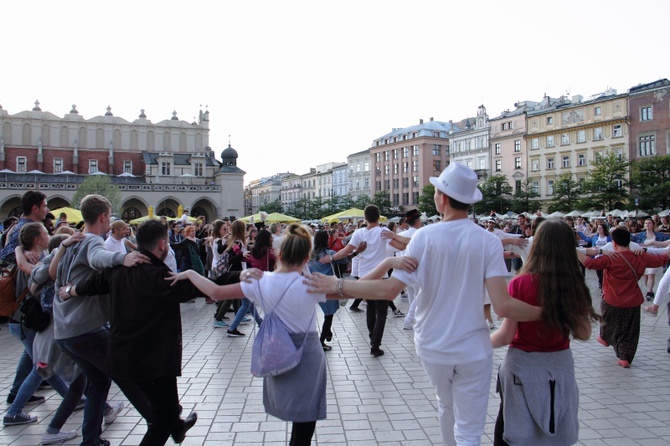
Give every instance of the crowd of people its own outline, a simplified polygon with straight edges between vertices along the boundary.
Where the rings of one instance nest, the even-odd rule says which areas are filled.
[[[26,326],[20,310],[9,318],[9,330],[24,348],[7,401],[11,405],[2,422],[7,426],[34,423],[38,418],[25,412],[25,407],[45,400],[34,394],[44,379],[63,399],[41,439],[45,445],[82,437],[82,445],[110,445],[102,436],[102,425],[112,423],[125,405],[107,402],[112,381],[148,424],[141,445],[162,445],[171,438],[179,444],[197,421],[197,412],[183,418],[176,379],[181,373],[181,305],[199,301],[213,305],[212,329],[226,328],[226,337],[243,338],[242,325],[252,321],[261,327],[265,309],[271,308],[304,352],[299,365],[287,372],[263,378],[263,403],[268,414],[292,423],[290,445],[310,445],[318,420],[326,418],[326,353],[332,349],[334,315],[350,298],[352,317],[365,300],[370,356],[383,357],[383,338],[388,315],[403,317],[403,329],[412,330],[417,353],[436,394],[443,444],[479,444],[484,428],[492,368],[492,348],[508,346],[506,358],[498,373],[499,410],[493,444],[573,444],[578,440],[578,391],[569,339],[589,340],[593,323],[600,321],[597,342],[614,350],[619,365],[626,368],[632,365],[639,339],[641,312],[655,316],[667,297],[670,276],[662,278],[654,295],[655,280],[667,265],[670,235],[667,217],[651,217],[642,223],[605,216],[588,221],[583,218],[548,219],[522,213],[514,223],[496,217],[472,222],[467,210],[481,198],[473,170],[454,162],[438,177],[430,178],[436,190],[433,201],[442,217],[438,224],[425,223],[415,209],[396,222],[383,225],[377,206],[366,206],[363,221],[314,224],[245,224],[242,220],[191,221],[187,214],[171,221],[164,217],[134,227],[111,217],[111,205],[103,196],[89,195],[80,202],[84,223],[76,225],[50,214],[44,193],[28,190],[21,199],[22,217],[5,221],[0,258],[6,265],[18,265],[16,299],[36,298],[51,322],[39,331]],[[585,269],[597,270],[603,298],[598,315],[583,277]],[[82,432],[60,430],[70,415],[83,408]],[[406,316],[392,304],[399,295],[409,300]],[[642,308],[645,298],[637,282],[644,276],[649,307]],[[319,307],[324,321],[320,327],[315,324]],[[497,328],[493,311],[503,323]]]

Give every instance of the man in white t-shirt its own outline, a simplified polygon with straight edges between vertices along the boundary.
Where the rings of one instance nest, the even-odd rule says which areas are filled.
[[[327,263],[344,258],[353,252],[363,242],[367,242],[367,248],[360,254],[358,268],[360,277],[368,274],[388,256],[387,246],[390,241],[381,236],[382,232],[391,232],[386,228],[381,228],[379,224],[380,215],[379,208],[374,205],[368,205],[364,210],[364,215],[367,223],[366,227],[356,230],[348,244],[334,255],[322,257],[321,262]],[[384,331],[388,310],[388,300],[383,300],[367,301],[366,315],[367,319],[367,325],[370,336],[371,355],[378,357],[385,353],[380,347]],[[401,245],[390,240],[391,245],[397,249],[401,249]]]
[[[533,307],[508,296],[506,283],[507,271],[503,259],[502,245],[497,237],[485,231],[467,218],[470,205],[482,199],[475,172],[464,165],[452,162],[438,177],[431,177],[430,181],[435,187],[434,201],[437,209],[444,217],[441,222],[424,227],[414,234],[406,249],[406,255],[418,260],[418,268],[412,274],[395,268],[391,279],[375,281],[382,272],[378,271],[358,281],[346,281],[338,283],[339,292],[349,296],[390,299],[406,286],[418,286],[414,332],[415,346],[421,363],[436,391],[441,432],[444,445],[479,445],[485,425],[492,369],[492,352],[489,329],[482,317],[485,289],[488,291],[497,315],[521,321],[540,320],[542,311],[540,307]],[[317,292],[320,288],[310,281]]]
[[[134,250],[135,246],[128,240],[126,238],[129,227],[127,223],[120,219],[111,222],[110,229],[111,232],[103,244],[106,251],[113,252],[117,252],[125,254],[130,251]]]

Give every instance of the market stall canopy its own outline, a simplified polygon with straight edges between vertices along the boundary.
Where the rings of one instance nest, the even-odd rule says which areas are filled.
[[[78,223],[84,220],[80,210],[74,208],[68,207],[57,208],[49,211],[58,219],[61,213],[66,213],[67,221],[71,223]]]
[[[334,214],[324,217],[320,220],[324,223],[327,222],[332,223],[336,222],[350,219],[355,220],[364,220],[364,211],[358,208],[350,208],[350,209]],[[386,222],[388,219],[384,216],[380,216],[380,222]]]
[[[259,223],[263,221],[269,224],[272,223],[285,223],[300,222],[300,219],[283,214],[277,212],[268,214],[267,215],[264,220],[261,219],[261,213],[253,214],[255,215],[246,216],[239,219],[246,223]]]

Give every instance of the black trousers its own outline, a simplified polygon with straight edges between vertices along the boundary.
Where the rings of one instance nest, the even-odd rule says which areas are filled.
[[[315,429],[316,421],[311,422],[293,422],[291,436],[289,446],[311,446],[311,439],[314,433]]]
[[[173,431],[180,426],[183,422],[180,418],[181,408],[179,404],[177,385],[177,379],[173,375],[156,379],[148,382],[138,383],[138,386],[150,404],[153,415],[153,419],[148,425],[148,429],[140,444],[142,446],[160,446],[165,445]]]
[[[367,325],[370,336],[370,344],[372,349],[379,348],[381,344],[386,322],[388,311],[388,300],[367,300],[367,310],[366,308]]]

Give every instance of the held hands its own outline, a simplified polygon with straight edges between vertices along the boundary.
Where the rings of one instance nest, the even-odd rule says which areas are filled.
[[[81,232],[75,232],[74,234],[67,238],[68,239],[63,240],[62,245],[67,248],[71,246],[76,243],[83,241],[85,238],[85,234]]]
[[[149,263],[150,259],[146,256],[138,251],[134,251],[129,253],[124,256],[123,265],[127,267],[133,267],[145,263]]]
[[[362,241],[358,246],[356,250],[357,253],[359,254],[365,251],[367,247],[367,243],[366,241]],[[388,232],[390,232],[389,230]]]
[[[306,274],[302,284],[308,285],[308,292],[313,293],[318,293],[333,294],[337,293],[337,286],[338,278],[335,276],[329,276],[316,272],[311,274]]]
[[[255,268],[250,268],[245,270],[240,273],[240,281],[245,281],[243,282],[251,283],[253,278],[254,279],[259,280],[263,277],[263,271],[259,269]]]

